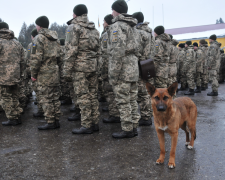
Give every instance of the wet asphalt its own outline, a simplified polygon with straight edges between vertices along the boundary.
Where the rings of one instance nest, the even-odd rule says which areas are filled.
[[[4,127],[0,125],[0,180],[29,180],[33,179],[38,180],[120,180],[147,180],[151,179],[166,180],[225,180],[225,83],[220,85],[219,90],[219,96],[215,97],[206,96],[207,92],[211,91],[210,86],[209,89],[193,96],[189,96],[196,104],[198,109],[197,128],[197,137],[193,150],[188,150],[185,146],[185,133],[179,129],[179,135],[176,156],[176,168],[171,170],[167,166],[171,144],[170,140],[170,136],[166,133],[166,156],[164,164],[156,166],[155,162],[159,155],[159,144],[156,132],[153,125],[149,127],[139,127],[138,131],[139,135],[131,139],[113,139],[111,135],[114,131],[121,131],[120,124],[106,124],[102,123],[102,118],[108,117],[108,112],[101,112],[100,121],[100,132],[89,135],[74,135],[71,133],[72,129],[80,127],[80,121],[72,122],[67,121],[67,117],[71,115],[69,109],[73,105],[61,106],[63,115],[60,119],[61,128],[56,130],[42,131],[37,130],[37,126],[45,123],[44,118],[33,118],[32,114],[37,111],[37,107],[33,103],[34,97],[28,105],[25,113],[22,117],[22,125],[11,127]],[[5,112],[0,112],[0,122],[6,121]],[[184,92],[178,92],[177,97],[183,96]],[[107,103],[101,103],[100,108],[105,105]]]

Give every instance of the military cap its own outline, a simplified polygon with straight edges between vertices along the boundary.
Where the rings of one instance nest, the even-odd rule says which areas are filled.
[[[173,35],[169,34],[167,35],[169,35],[171,39],[173,39]]]
[[[198,47],[198,43],[196,42],[194,42],[193,45],[194,46]]]
[[[112,5],[112,9],[119,13],[127,13],[128,11],[128,6],[126,2],[127,1],[122,0],[119,0],[115,1]]]
[[[179,46],[179,47],[184,48],[185,46],[185,44],[184,43],[180,43]]]
[[[186,43],[188,46],[192,45],[192,41],[186,41],[185,45]]]
[[[142,12],[137,12],[133,14],[132,17],[138,20],[138,23],[140,23],[144,22],[144,16]]]
[[[48,28],[49,26],[49,19],[45,16],[40,16],[40,17],[36,19],[35,23],[39,26],[43,28]]]
[[[113,16],[110,14],[109,14],[105,16],[104,19],[108,25],[111,25],[112,23]]]
[[[61,46],[65,45],[65,39],[61,38],[63,39],[60,39],[60,44]]]
[[[224,53],[224,50],[222,49],[221,48],[220,53]]]
[[[9,28],[8,24],[4,22],[0,22],[0,29],[4,29],[3,28],[9,29]]]
[[[154,32],[158,35],[160,35],[164,33],[165,31],[164,27],[162,26],[157,26],[154,30]]]
[[[38,33],[36,27],[35,30],[34,28],[31,32],[31,34],[34,38]]]
[[[218,37],[214,34],[210,36],[209,39],[216,40],[217,38]]]
[[[199,43],[203,44],[207,44],[206,40],[204,39],[202,39],[202,41],[201,39]]]
[[[73,11],[76,16],[82,16],[84,14],[88,14],[88,10],[86,6],[87,5],[81,4],[79,4],[75,6],[73,10]]]

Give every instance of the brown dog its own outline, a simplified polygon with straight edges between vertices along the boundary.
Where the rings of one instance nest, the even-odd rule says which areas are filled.
[[[185,145],[186,145],[188,149],[193,149],[194,143],[195,138],[196,140],[196,132],[197,110],[196,106],[191,99],[187,97],[183,97],[177,98],[173,101],[173,97],[178,87],[178,82],[174,82],[168,89],[162,88],[156,89],[155,87],[148,83],[146,85],[147,90],[151,97],[154,119],[155,128],[156,130],[160,145],[160,154],[159,158],[156,162],[156,164],[161,164],[164,162],[165,154],[165,143],[164,132],[168,132],[171,137],[171,148],[169,162],[168,164],[169,168],[175,168],[175,156],[178,137],[178,132],[179,128],[183,129],[186,133],[186,141]],[[191,140],[189,140],[189,131],[191,134]]]

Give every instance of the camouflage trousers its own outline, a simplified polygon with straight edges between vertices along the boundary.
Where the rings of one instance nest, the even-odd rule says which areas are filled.
[[[209,67],[205,66],[204,65],[203,70],[201,81],[203,87],[206,83],[207,85],[209,81],[209,77],[208,68]]]
[[[219,82],[218,84],[217,74],[217,70],[209,70],[210,77],[210,81],[212,84],[212,91],[214,92],[218,92]]]
[[[167,87],[169,87],[175,82],[177,82],[177,77],[170,77],[168,78]]]
[[[98,124],[99,120],[99,103],[97,98],[98,84],[98,77],[96,72],[89,73],[81,72],[75,72],[73,75],[73,83],[74,91],[78,105],[81,110],[81,125],[86,128],[90,128],[93,124]]]
[[[27,106],[28,100],[29,91],[28,90],[28,82],[26,79],[22,81],[19,86],[20,86],[19,99],[22,110],[23,109]]]
[[[38,111],[38,112],[43,113],[44,112],[40,103],[39,104],[40,100],[39,93],[38,94],[37,85],[37,81],[33,81],[35,82],[32,82],[32,88],[33,90],[36,94],[36,100],[38,104],[37,103]]]
[[[20,119],[21,115],[22,111],[23,113],[23,109],[22,109],[19,101],[20,91],[20,86],[18,85],[7,86],[5,85],[0,85],[0,100],[1,98],[0,104],[5,112],[6,113],[6,117],[10,120]]]
[[[103,85],[104,85],[103,82],[102,78],[99,76],[98,79],[98,94],[100,98],[106,98],[106,94],[104,90]]]
[[[39,86],[38,84],[37,89],[39,96],[39,102],[38,102],[41,106],[44,112],[45,119],[47,122],[48,123],[54,123],[55,121],[59,121],[59,120],[61,113],[60,106],[61,104],[59,100],[60,94],[60,87],[58,86]]]
[[[155,86],[157,88],[167,88],[167,86],[168,78],[164,78],[156,76],[156,77],[149,79],[148,82]]]
[[[180,80],[181,86],[185,88],[187,83],[187,76],[185,71],[181,71],[183,72],[180,72]]]
[[[70,99],[71,98],[70,95],[70,89],[68,81],[67,83],[62,77],[60,80],[61,94],[62,99]]]
[[[202,73],[201,72],[197,72],[196,75],[196,85],[197,87],[201,87],[202,81],[201,82],[202,77]]]
[[[113,91],[115,95],[115,99],[117,104],[117,108],[119,109],[120,114],[121,124],[122,130],[127,131],[132,131],[133,129],[138,127],[138,122],[140,118],[140,116],[138,112],[138,106],[137,101],[138,87],[137,82],[132,82],[118,81],[116,85],[114,86],[113,87]]]
[[[78,106],[77,101],[75,94],[73,84],[73,82],[68,82],[70,92],[70,96],[73,101],[76,108],[79,108],[79,104]]]
[[[120,114],[118,109],[117,106],[116,102],[115,97],[112,86],[109,83],[108,79],[104,79],[106,80],[103,80],[103,90],[106,95],[105,94],[106,98],[107,102],[108,102],[109,116],[120,117]]]
[[[187,80],[187,81],[189,89],[194,89],[195,87],[195,78],[196,70],[196,66],[193,65],[192,67],[192,63],[190,63],[190,64],[187,68],[187,74],[186,72]]]
[[[138,96],[137,101],[140,107],[141,117],[141,118],[145,120],[149,120],[152,116],[151,106],[150,97],[146,89],[146,85],[144,84],[146,84],[139,76],[138,87]]]
[[[219,81],[223,82],[225,79],[225,71],[223,71],[225,68],[221,65],[219,72]]]

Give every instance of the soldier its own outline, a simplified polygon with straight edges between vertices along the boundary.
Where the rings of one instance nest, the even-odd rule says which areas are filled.
[[[195,62],[196,55],[194,51],[194,49],[191,41],[187,41],[185,44],[185,61],[187,73],[186,76],[187,74],[187,81],[189,89],[190,90],[184,93],[186,95],[194,95],[195,82],[194,82],[196,70],[196,60]]]
[[[187,83],[186,76],[185,55],[184,47],[185,49],[185,44],[181,43],[180,45],[179,43],[179,53],[177,59],[179,60],[177,60],[179,64],[178,67],[179,67],[178,69],[179,73],[178,73],[180,76],[180,80],[181,86],[178,91],[182,91],[186,90],[186,85]]]
[[[171,40],[170,36],[168,34],[164,33],[165,31],[164,27],[162,26],[158,26],[154,29],[155,41],[155,50],[154,61],[156,72],[156,77],[154,78],[154,82],[150,81],[150,83],[155,85],[156,88],[167,88],[168,80],[169,67],[170,51],[170,45],[169,43]]]
[[[210,46],[208,50],[208,66],[209,70],[210,80],[212,83],[212,91],[211,93],[207,93],[207,96],[218,96],[218,90],[219,84],[217,78],[217,72],[219,71],[220,61],[220,49],[221,43],[219,43],[216,41],[217,37],[215,34],[213,35],[211,35],[209,39],[210,45]]]
[[[152,29],[148,27],[149,22],[144,22],[144,16],[142,12],[137,12],[132,15],[133,17],[134,18],[138,20],[138,23],[135,28],[138,35],[136,36],[137,38],[136,39],[139,45],[139,54],[140,52],[139,61],[148,60],[151,56],[151,51],[152,45],[151,47],[152,39]],[[147,91],[146,88],[144,80],[142,80],[140,75],[139,74],[138,87],[138,96],[137,101],[140,107],[141,117],[141,119],[139,121],[139,126],[148,126],[152,125],[152,118],[151,120],[152,115],[150,99]]]
[[[222,83],[223,83],[225,78],[225,57],[224,50],[220,50],[221,55],[220,53],[221,57],[220,63],[219,76],[219,81],[217,82]]]
[[[198,43],[194,42],[196,43],[193,43],[194,49],[196,53],[196,87],[197,87],[194,92],[195,93],[201,93],[201,83],[202,85],[201,81],[203,70],[203,65],[205,57],[204,51],[203,51],[201,47],[198,47]]]
[[[74,91],[76,98],[78,104],[81,111],[81,129],[73,129],[72,133],[77,134],[90,134],[94,131],[99,131],[99,124],[98,126],[99,118],[99,103],[97,98],[98,82],[97,66],[97,62],[99,47],[99,32],[97,31],[93,22],[89,22],[87,14],[88,14],[88,10],[86,6],[82,4],[76,5],[73,10],[73,19],[68,22],[68,26],[66,36],[66,41],[65,45],[66,51],[63,71],[64,77],[67,81],[73,81]]]
[[[105,15],[103,26],[104,26],[104,30],[100,39],[100,46],[101,54],[100,59],[101,59],[99,64],[102,64],[100,69],[101,71],[101,77],[103,81],[103,91],[105,94],[107,102],[108,102],[109,118],[104,118],[103,121],[105,123],[120,123],[120,114],[116,104],[115,95],[114,95],[112,86],[109,84],[108,71],[109,60],[107,51],[108,35],[107,31],[112,23],[113,16],[110,14],[106,16]],[[102,111],[106,111],[106,107],[103,107]]]
[[[37,18],[35,22],[36,23],[36,27],[38,34],[35,39],[35,41],[32,48],[30,64],[31,70],[31,78],[33,82],[37,81],[37,90],[40,98],[38,103],[42,106],[47,124],[38,127],[39,130],[55,129],[60,127],[59,118],[61,114],[59,96],[60,98],[60,85],[59,72],[59,68],[58,64],[60,63],[60,45],[58,41],[58,36],[56,32],[48,29],[49,25],[49,21],[46,16],[42,16]]]
[[[203,71],[201,79],[201,90],[204,91],[208,88],[208,62],[207,57],[208,47],[208,43],[204,40],[206,39],[202,39],[201,41],[200,39],[199,45],[202,50],[204,54],[203,65]]]
[[[24,50],[18,41],[14,40],[14,32],[10,30],[8,24],[4,22],[0,22],[0,66],[1,70],[0,81],[0,100],[1,98],[0,104],[5,112],[8,120],[4,122],[2,122],[2,125],[7,126],[14,126],[20,124],[21,124],[21,114],[23,110],[20,105],[19,99],[20,85],[22,77],[22,73],[23,73],[26,67],[25,68],[24,57]]]
[[[120,112],[120,117],[121,121],[122,131],[117,133],[113,133],[112,136],[115,138],[131,138],[137,135],[137,131],[138,123],[140,116],[138,112],[137,96],[138,90],[138,85],[137,85],[139,73],[138,64],[138,59],[135,54],[138,54],[138,45],[135,39],[134,27],[137,23],[136,19],[132,18],[132,16],[127,14],[128,8],[127,3],[123,0],[116,0],[112,5],[112,14],[114,18],[112,21],[114,23],[109,27],[108,34],[108,43],[109,65],[109,71],[108,69],[109,77],[109,83],[112,85],[116,100],[117,106]]]
[[[171,38],[170,44],[171,48],[170,53],[169,68],[168,77],[167,87],[170,87],[173,83],[177,81],[177,57],[179,52],[179,48],[178,50],[177,45],[180,43],[177,40],[173,39],[173,36],[169,34]]]

